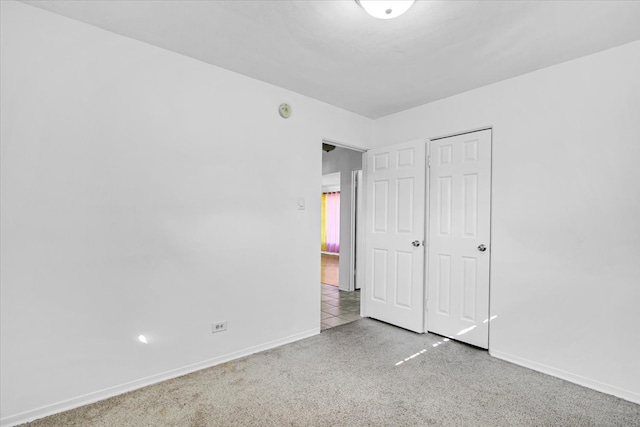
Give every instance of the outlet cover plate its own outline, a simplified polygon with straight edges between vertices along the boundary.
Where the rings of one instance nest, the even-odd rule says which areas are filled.
[[[215,333],[225,331],[227,330],[227,321],[225,320],[226,321],[221,321],[212,323],[212,333]]]

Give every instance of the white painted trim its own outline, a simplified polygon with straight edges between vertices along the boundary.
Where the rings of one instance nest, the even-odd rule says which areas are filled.
[[[424,305],[423,310],[423,329],[425,332],[429,332],[428,317],[429,283],[428,276],[429,271],[430,239],[430,207],[431,203],[430,182],[430,175],[431,169],[430,165],[431,147],[431,140],[426,140],[425,143],[425,196],[424,219],[424,236],[423,245],[424,249],[423,276],[424,295],[423,302]]]
[[[367,297],[367,293],[365,281],[366,267],[367,269],[366,260],[366,238],[365,234],[366,228],[366,224],[368,220],[365,208],[367,200],[367,189],[366,185],[368,170],[368,165],[366,151],[362,155],[362,165],[361,198],[362,213],[361,218],[362,219],[359,246],[361,249],[361,256],[362,260],[359,264],[358,276],[360,284],[360,305],[360,313],[361,317],[369,317],[367,313],[367,306],[366,301]]]
[[[640,404],[640,394],[578,375],[559,369],[536,362],[516,356],[490,349],[489,354],[494,357],[549,375],[595,390],[604,393],[609,394],[634,403]]]
[[[259,352],[264,351],[316,335],[320,333],[320,326],[303,332],[254,346],[231,353],[161,373],[86,394],[32,410],[27,411],[0,419],[0,427],[10,427],[76,408],[128,392],[204,369]]]
[[[341,188],[340,185],[333,185],[335,186],[327,185],[323,185],[322,189],[322,193],[329,193],[336,192],[340,192]]]
[[[363,263],[362,254],[363,247],[361,243],[361,236],[364,231],[363,223],[365,219],[363,213],[363,202],[362,188],[363,190],[362,180],[363,174],[362,169],[353,170],[353,180],[355,184],[352,190],[352,197],[353,201],[352,208],[352,243],[351,276],[352,284],[349,289],[353,290],[362,289],[362,275],[364,273],[360,267]],[[360,262],[358,262],[358,257],[360,257]]]
[[[355,254],[356,240],[355,242],[356,235],[355,231],[356,221],[355,209],[356,203],[357,170],[351,170],[351,182],[350,215],[350,249],[349,274],[348,291],[355,291]]]
[[[339,256],[339,253],[329,252],[325,251],[321,251],[321,254],[333,256]]]
[[[484,126],[486,127],[481,127],[474,129],[467,130],[465,131],[448,134],[442,136],[434,137],[429,139],[429,143],[433,141],[447,138],[452,137],[478,132],[486,130],[493,130],[493,126]]]
[[[362,211],[360,202],[362,198],[361,191],[361,185],[362,169],[355,169],[351,171],[351,180],[350,227],[350,252],[349,275],[348,291],[356,291],[356,257],[358,247],[358,236],[360,224],[362,220]]]
[[[325,138],[323,138],[322,141],[324,143],[336,146],[337,147],[344,148],[363,153],[369,150],[371,148],[365,148],[352,145],[340,142]]]

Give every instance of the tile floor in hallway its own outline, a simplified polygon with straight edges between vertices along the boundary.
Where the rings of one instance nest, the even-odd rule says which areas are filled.
[[[360,319],[360,291],[347,292],[338,290],[338,287],[321,283],[321,330],[325,330],[337,326],[352,322],[356,320]]]

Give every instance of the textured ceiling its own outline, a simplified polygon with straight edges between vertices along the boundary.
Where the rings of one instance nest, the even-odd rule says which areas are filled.
[[[63,15],[288,89],[371,118],[376,118],[558,63],[640,39],[640,1],[417,1],[405,15],[392,20],[380,20],[370,17],[352,0],[278,1],[176,1],[128,0],[56,1],[39,0],[23,2]]]

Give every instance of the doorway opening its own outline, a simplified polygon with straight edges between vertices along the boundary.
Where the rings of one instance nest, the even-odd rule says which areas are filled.
[[[321,267],[320,285],[321,289],[321,331],[348,323],[360,319],[360,295],[357,277],[357,247],[359,222],[360,188],[362,165],[362,151],[334,145],[325,141],[322,148],[322,221],[320,245]]]

